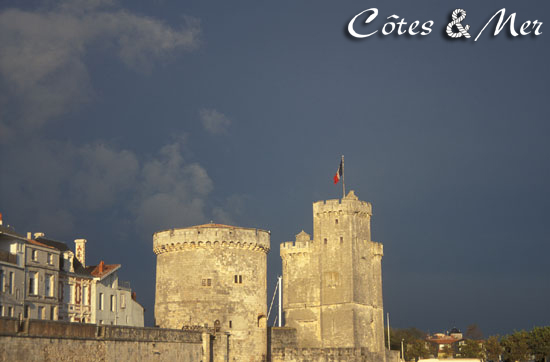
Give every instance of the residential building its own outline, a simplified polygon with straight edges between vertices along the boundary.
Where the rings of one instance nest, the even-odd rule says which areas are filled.
[[[33,239],[30,232],[25,237],[16,233],[12,227],[4,226],[0,215],[0,316],[36,319],[58,320],[85,323],[136,326],[144,326],[144,308],[137,302],[128,282],[119,281],[118,274],[121,264],[105,264],[102,260],[98,265],[86,266],[85,260],[86,252],[86,239],[75,239],[75,253],[63,242],[44,237],[44,233],[35,233]]]
[[[60,279],[63,286],[60,296],[62,303],[60,309],[60,320],[66,320],[72,322],[115,325],[144,326],[144,309],[135,299],[135,294],[131,290],[128,282],[119,281],[117,272],[120,268],[121,264],[106,264],[102,261],[97,265],[86,266],[86,239],[75,239],[75,254],[71,251],[65,243],[49,239],[42,236],[37,241],[56,248],[61,254],[61,262]]]
[[[60,251],[53,247],[32,239],[27,239],[25,245],[25,297],[23,314],[23,318],[57,320],[58,310],[61,302],[60,297],[59,273]],[[37,233],[34,238],[39,237],[44,234]]]
[[[0,213],[0,316],[13,317],[21,317],[23,313],[24,309],[25,275],[24,260],[25,244],[26,240],[21,236],[15,234],[14,230],[2,224],[2,217]]]

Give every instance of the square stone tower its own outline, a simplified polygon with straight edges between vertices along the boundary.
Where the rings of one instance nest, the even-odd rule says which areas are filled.
[[[372,352],[384,353],[384,335],[381,270],[382,244],[371,241],[370,222],[373,208],[369,202],[360,201],[352,191],[342,199],[314,202],[313,207],[314,235],[313,240],[303,231],[297,235],[295,242],[288,242],[281,244],[281,256],[283,260],[283,303],[287,326],[297,329],[298,347],[323,348],[367,348]]]

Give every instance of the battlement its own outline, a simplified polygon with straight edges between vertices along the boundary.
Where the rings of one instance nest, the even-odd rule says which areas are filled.
[[[296,241],[292,241],[284,242],[280,244],[280,249],[281,257],[283,254],[296,253],[301,253],[308,252],[311,247],[313,247],[313,242],[309,234],[308,234],[303,230],[296,235]]]
[[[265,230],[253,228],[245,228],[211,223],[211,224],[200,225],[187,228],[182,228],[170,229],[157,232],[153,235],[153,249],[156,255],[167,252],[179,250],[188,250],[198,248],[242,248],[267,253],[270,249],[270,232]]]
[[[372,207],[371,203],[359,200],[352,189],[343,199],[337,199],[323,200],[313,203],[313,211],[314,215],[322,213],[329,213],[333,212],[340,213],[363,213],[367,214],[372,215]]]
[[[288,241],[280,244],[280,247],[281,253],[304,252],[311,248],[313,245],[313,241]]]
[[[371,243],[372,251],[373,255],[382,257],[383,255],[383,244],[381,243],[372,241]]]

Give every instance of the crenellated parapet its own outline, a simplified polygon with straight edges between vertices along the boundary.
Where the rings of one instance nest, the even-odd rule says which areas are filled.
[[[303,231],[296,235],[296,241],[292,241],[284,242],[280,244],[280,254],[282,259],[287,258],[285,257],[302,255],[309,253],[313,250],[313,242],[310,237],[311,236]]]
[[[313,212],[314,216],[320,216],[324,214],[356,214],[359,216],[372,216],[372,207],[371,203],[359,200],[354,191],[350,191],[343,199],[334,199],[318,201],[313,204]]]
[[[157,232],[153,236],[153,250],[157,255],[168,252],[194,250],[198,248],[232,248],[243,249],[267,253],[270,249],[270,233],[265,230],[253,228],[246,228],[217,224],[207,224],[186,228],[170,229]]]
[[[381,259],[384,254],[383,251],[383,244],[378,242],[371,242],[372,252],[373,256],[379,257]]]

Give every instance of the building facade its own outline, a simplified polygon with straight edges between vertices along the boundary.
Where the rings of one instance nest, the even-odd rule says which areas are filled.
[[[313,239],[303,231],[296,236],[296,241],[283,243],[280,249],[283,265],[283,306],[285,313],[286,326],[296,330],[298,348],[366,348],[371,352],[384,354],[383,306],[382,295],[381,262],[383,251],[382,244],[372,241],[370,225],[372,207],[370,203],[362,201],[352,191],[342,199],[314,202],[313,207]]]
[[[0,316],[20,318],[24,311],[25,275],[24,257],[25,249],[25,239],[13,233],[11,229],[3,226],[0,214]]]
[[[0,316],[20,318],[67,321],[72,322],[144,327],[144,308],[137,302],[128,282],[119,281],[118,274],[121,264],[106,264],[102,261],[97,265],[85,267],[85,239],[75,239],[75,253],[65,243],[47,238],[43,233],[34,233],[34,239],[30,232],[25,237],[16,233],[12,227],[3,226],[0,213]]]
[[[270,247],[270,233],[265,230],[236,227],[211,223],[187,228],[166,230],[155,233],[153,237],[153,248],[157,258],[155,317],[156,324],[162,328],[180,329],[185,326],[197,326],[213,328],[216,335],[214,343],[215,361],[265,361],[267,348],[266,257]]]

